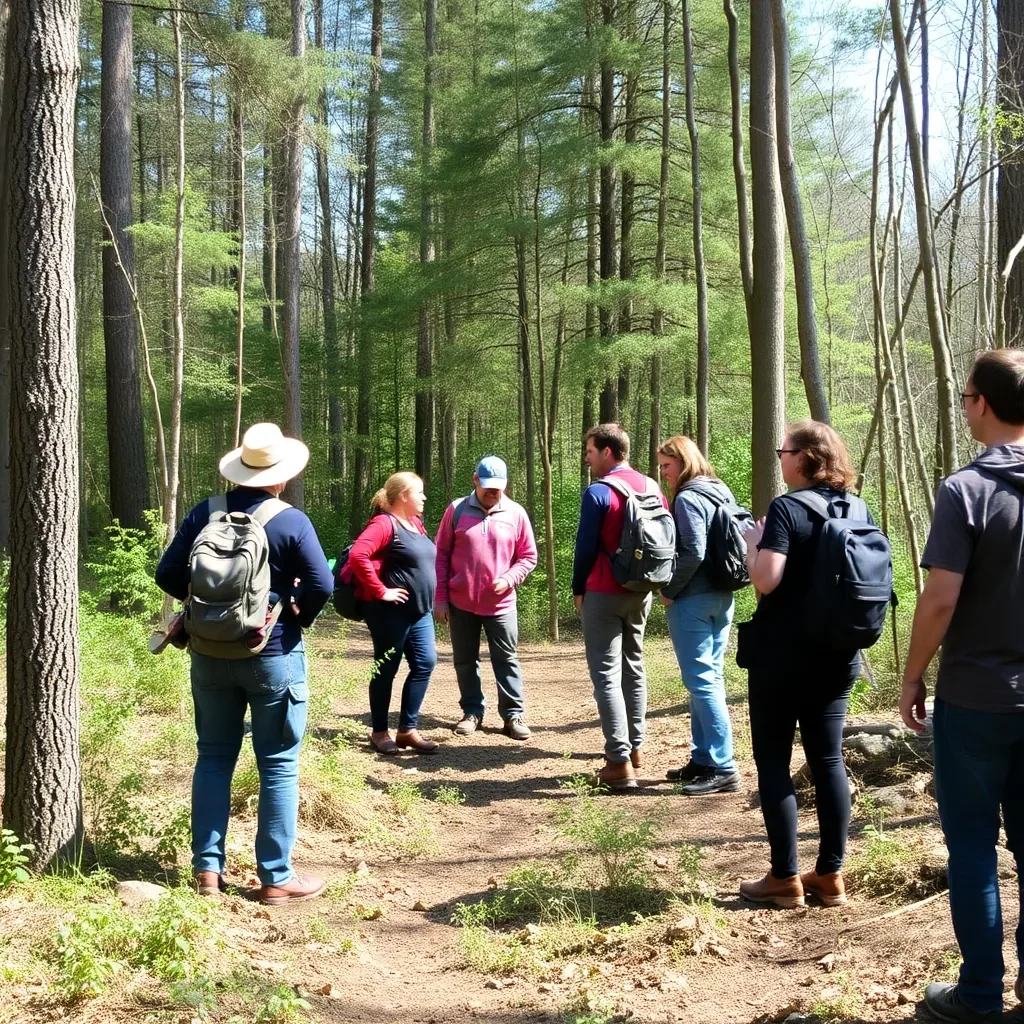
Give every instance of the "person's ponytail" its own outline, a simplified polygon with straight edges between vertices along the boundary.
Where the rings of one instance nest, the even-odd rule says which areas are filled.
[[[382,487],[373,496],[370,503],[370,509],[371,517],[377,515],[387,513],[389,508],[389,503],[386,488]]]

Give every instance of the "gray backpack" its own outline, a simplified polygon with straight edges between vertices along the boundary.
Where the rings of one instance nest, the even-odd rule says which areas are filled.
[[[657,591],[671,580],[675,568],[676,552],[676,538],[675,525],[671,512],[663,506],[660,492],[638,493],[629,484],[610,474],[600,479],[624,499],[624,520],[618,548],[609,554],[613,578],[621,586],[630,591],[644,593]]]
[[[241,659],[259,654],[266,646],[284,603],[279,600],[271,610],[269,550],[265,527],[273,517],[291,506],[277,498],[264,500],[252,513],[227,512],[226,496],[218,495],[209,500],[209,521],[200,532],[191,549],[189,561],[190,576],[189,597],[185,605],[184,627],[189,636],[191,649],[204,655],[228,659]]]

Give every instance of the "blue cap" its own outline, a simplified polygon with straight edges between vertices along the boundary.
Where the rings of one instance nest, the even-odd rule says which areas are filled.
[[[479,485],[485,489],[497,488],[503,490],[507,487],[508,473],[506,463],[497,456],[485,456],[478,463],[475,469],[475,474],[479,481]]]

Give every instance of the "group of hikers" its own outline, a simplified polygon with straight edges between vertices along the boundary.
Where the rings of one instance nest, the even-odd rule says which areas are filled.
[[[571,584],[604,739],[604,762],[594,782],[611,790],[635,788],[643,766],[647,697],[643,652],[645,626],[655,595],[665,607],[670,637],[690,700],[691,753],[685,763],[667,773],[689,797],[736,792],[740,788],[723,672],[737,589],[749,582],[757,593],[756,612],[738,627],[737,664],[748,672],[748,710],[757,783],[770,851],[766,876],[739,884],[742,898],[789,909],[812,897],[829,907],[847,902],[842,868],[852,806],[841,741],[850,693],[860,674],[860,649],[877,640],[891,595],[890,549],[859,496],[848,450],[832,426],[807,419],[790,425],[776,450],[787,489],[757,522],[740,506],[691,438],[673,436],[657,450],[662,486],[629,465],[630,437],[615,423],[588,430],[585,457],[594,482],[583,492]],[[424,482],[412,472],[394,473],[373,497],[368,524],[332,567],[307,516],[279,499],[286,484],[306,467],[309,449],[271,424],[256,424],[220,463],[220,474],[235,487],[192,508],[159,563],[156,580],[164,591],[185,603],[183,622],[190,653],[198,753],[191,796],[194,883],[204,895],[222,891],[232,775],[241,746],[247,707],[260,780],[256,856],[263,904],[279,905],[320,895],[325,882],[291,867],[298,808],[298,754],[306,724],[307,670],[302,635],[332,596],[343,615],[366,621],[375,659],[369,685],[370,743],[380,754],[437,753],[439,745],[418,731],[420,711],[436,664],[435,621],[448,624],[462,712],[453,732],[465,738],[482,727],[486,705],[480,670],[481,633],[486,636],[505,736],[528,741],[515,592],[537,564],[537,550],[529,516],[507,493],[508,467],[493,454],[477,463],[471,493],[447,506],[433,541],[423,524]],[[979,355],[961,398],[968,428],[985,451],[940,484],[922,566],[930,572],[916,608],[899,712],[912,730],[925,729],[925,672],[941,645],[933,710],[936,793],[949,855],[950,906],[963,961],[958,984],[929,984],[925,1003],[941,1020],[977,1022],[1002,1011],[1004,963],[996,851],[1002,814],[1009,849],[1019,857],[1024,831],[1024,350],[1002,349]],[[812,870],[799,871],[797,806],[790,764],[797,726],[814,783],[820,845]],[[389,729],[393,685],[403,657],[408,665],[394,735]],[[1024,964],[1023,925],[1017,932],[1018,954]],[[1018,974],[1015,995],[1024,1000],[1024,974]]]

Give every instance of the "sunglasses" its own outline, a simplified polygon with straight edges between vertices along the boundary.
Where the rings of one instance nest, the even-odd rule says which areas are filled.
[[[797,454],[801,452],[801,449],[791,449],[777,448],[775,450],[777,457],[781,460],[783,454],[787,453],[792,454]]]

